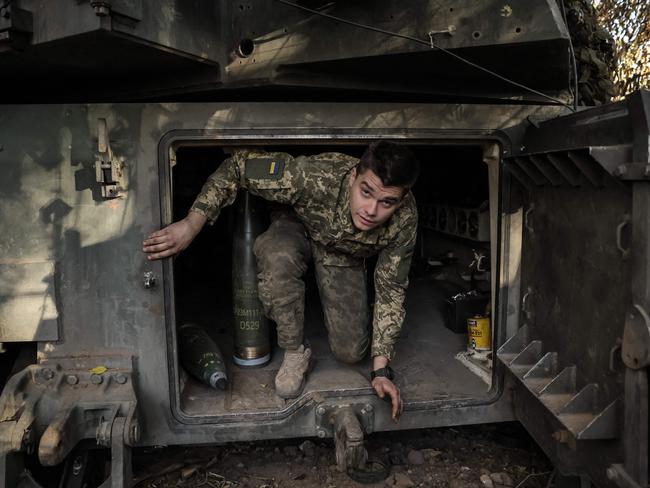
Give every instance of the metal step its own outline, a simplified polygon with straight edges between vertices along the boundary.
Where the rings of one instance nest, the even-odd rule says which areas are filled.
[[[598,386],[593,383],[587,385],[574,395],[567,404],[562,407],[558,413],[560,416],[565,415],[571,415],[585,413],[594,413],[596,406],[598,390]]]
[[[599,408],[599,389],[597,384],[591,383],[578,389],[578,374],[576,366],[568,366],[559,371],[559,360],[557,352],[544,352],[542,341],[533,339],[530,326],[525,325],[497,351],[497,357],[526,388],[534,395],[575,439],[582,440],[610,439],[618,437],[620,430],[618,426],[619,418],[618,411],[619,407],[617,399],[603,409]]]
[[[576,437],[581,440],[604,439],[614,439],[619,437],[620,431],[618,423],[620,416],[620,401],[616,399],[601,411],[593,416],[593,420],[583,428]]]
[[[577,370],[576,366],[570,366],[563,369],[559,374],[552,378],[550,382],[539,392],[539,397],[543,404],[554,414],[558,414],[563,407],[570,402],[577,392],[576,384]]]
[[[539,361],[523,376],[523,380],[530,390],[537,394],[549,384],[557,373],[558,363],[558,355],[554,352],[550,352],[543,355]]]
[[[545,395],[544,397],[540,397],[540,399],[544,404],[552,413],[557,415],[560,410],[570,401],[574,394],[554,394],[552,395]]]
[[[513,337],[507,340],[497,351],[497,357],[507,366],[530,342],[530,328],[528,324],[524,324]]]
[[[547,385],[550,380],[549,378],[532,378],[530,379],[526,379],[525,382],[526,385],[529,389],[537,394]]]
[[[567,430],[573,434],[576,439],[579,438],[580,433],[594,420],[594,415],[590,413],[584,412],[577,412],[579,413],[561,414],[558,416],[563,425]]]

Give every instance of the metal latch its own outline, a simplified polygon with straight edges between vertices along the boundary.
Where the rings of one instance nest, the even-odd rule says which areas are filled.
[[[96,180],[101,186],[102,197],[107,199],[119,197],[120,192],[124,190],[124,184],[123,180],[124,174],[124,159],[115,157],[111,149],[108,134],[106,119],[100,118],[98,121],[98,158],[95,163],[96,176]]]

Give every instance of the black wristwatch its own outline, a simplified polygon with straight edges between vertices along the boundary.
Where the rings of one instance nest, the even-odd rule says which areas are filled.
[[[392,369],[390,366],[386,366],[386,367],[375,370],[370,372],[371,381],[375,379],[377,377],[385,377],[390,380],[392,381],[394,378],[394,373]]]

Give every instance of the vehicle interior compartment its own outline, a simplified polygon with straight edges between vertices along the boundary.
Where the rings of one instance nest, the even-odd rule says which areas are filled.
[[[492,353],[486,348],[471,347],[467,332],[467,319],[474,316],[488,317],[490,312],[491,266],[488,167],[483,158],[483,148],[477,144],[439,145],[418,142],[410,145],[421,164],[420,178],[412,190],[417,202],[419,218],[417,245],[409,275],[410,283],[406,300],[406,318],[392,364],[405,403],[437,401],[469,401],[489,397],[492,374]],[[283,400],[274,394],[274,379],[282,360],[282,351],[277,346],[274,325],[271,321],[271,361],[261,367],[245,368],[233,363],[232,235],[236,213],[233,206],[224,209],[214,225],[206,225],[191,245],[173,261],[175,327],[191,322],[203,328],[219,347],[225,361],[228,379],[225,390],[214,389],[203,383],[178,364],[180,410],[187,416],[219,416],[245,412],[256,413],[284,410],[293,402],[301,402],[316,394],[356,394],[371,393],[369,378],[371,358],[354,365],[339,363],[330,352],[312,265],[306,275],[305,339],[311,344],[315,363],[301,396],[292,400]],[[228,155],[232,146],[200,143],[178,144],[174,166],[171,171],[173,221],[185,216],[206,179]],[[301,144],[259,145],[265,150],[287,152],[294,156],[336,151],[360,157],[368,143]],[[367,259],[369,293],[372,305],[374,260]],[[268,217],[267,202],[260,201],[264,216]]]

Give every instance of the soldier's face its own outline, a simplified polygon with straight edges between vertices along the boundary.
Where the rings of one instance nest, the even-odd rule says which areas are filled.
[[[362,231],[369,231],[381,225],[391,217],[401,204],[404,191],[403,187],[385,187],[380,179],[371,169],[357,175],[356,168],[350,178],[350,207],[352,220],[356,228]]]

